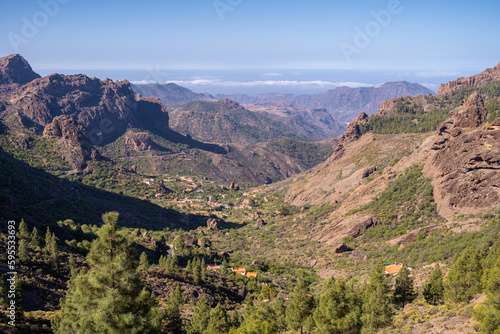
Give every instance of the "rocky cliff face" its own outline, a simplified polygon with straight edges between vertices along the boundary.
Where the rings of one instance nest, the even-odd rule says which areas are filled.
[[[111,142],[131,127],[144,128],[163,134],[169,132],[168,121],[168,114],[164,105],[156,98],[142,98],[133,92],[128,81],[113,81],[108,79],[103,81],[83,75],[69,75],[53,74],[45,77],[36,79],[22,86],[8,97],[8,104],[15,106],[20,113],[34,122],[42,126],[49,125],[56,116],[65,115],[71,116],[86,128],[90,139],[96,145]]]
[[[454,81],[452,81],[446,84],[441,84],[437,95],[445,95],[455,90],[466,88],[482,87],[493,81],[500,81],[500,63],[493,68],[486,69],[486,70],[479,74],[475,75],[465,78],[460,78]]]
[[[135,133],[131,132],[127,132],[125,136],[125,144],[129,147],[136,151],[148,151],[152,149],[153,143],[151,140],[151,137],[149,133],[143,132]]]
[[[345,149],[345,145],[359,138],[361,134],[360,130],[359,125],[368,123],[369,117],[366,113],[362,112],[357,118],[350,123],[346,131],[339,139],[338,145],[335,149],[334,154],[338,157],[344,154]]]
[[[16,84],[23,85],[35,79],[40,78],[40,75],[34,72],[28,62],[24,58],[17,54],[13,54],[6,57],[0,58],[0,85],[5,85]]]
[[[58,138],[55,148],[58,153],[67,161],[72,168],[78,171],[83,171],[87,166],[87,161],[90,160],[94,161],[102,159],[99,153],[93,146],[86,133],[84,126],[76,121],[72,117],[65,115],[56,116],[51,123],[46,125],[43,132],[43,136],[46,138]]]
[[[424,173],[432,178],[435,200],[438,206],[438,213],[447,218],[462,214],[475,214],[500,205],[500,140],[500,127],[495,121],[488,127],[481,126],[486,122],[487,113],[482,99],[477,93],[473,93],[463,105],[452,112],[452,116],[439,126],[432,148],[432,152],[424,169]]]

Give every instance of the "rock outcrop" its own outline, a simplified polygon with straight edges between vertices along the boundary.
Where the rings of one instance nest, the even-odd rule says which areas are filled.
[[[461,214],[475,214],[500,205],[500,144],[500,126],[494,122],[488,127],[481,126],[486,122],[487,113],[482,99],[477,93],[473,93],[462,106],[454,110],[451,117],[441,124],[432,147],[433,151],[424,169],[424,173],[432,178],[434,189],[434,197],[437,204],[439,214],[447,218]]]
[[[56,151],[67,161],[72,168],[79,171],[83,171],[87,166],[86,161],[90,160],[94,161],[102,159],[99,152],[94,148],[86,133],[84,126],[77,122],[72,117],[65,115],[55,117],[51,123],[46,125],[43,132],[43,136],[46,138],[59,138],[55,146]]]
[[[438,95],[445,95],[455,90],[458,90],[464,88],[473,88],[484,87],[489,83],[493,81],[500,81],[500,63],[493,68],[486,69],[486,70],[479,74],[475,75],[465,78],[460,78],[454,81],[450,81],[449,83],[445,84],[441,84],[439,88]]]
[[[168,120],[168,114],[165,106],[156,98],[142,98],[133,92],[128,81],[113,81],[108,79],[103,81],[96,78],[90,78],[82,74],[76,75],[69,75],[53,74],[45,77],[36,79],[22,86],[9,96],[8,103],[15,106],[23,116],[42,126],[49,125],[56,116],[65,115],[71,116],[86,128],[89,137],[95,145],[100,145],[110,142],[117,138],[131,128],[140,128],[164,134],[169,133]]]
[[[125,136],[125,144],[136,151],[148,151],[152,149],[153,143],[151,140],[151,137],[149,133],[143,132],[136,132],[138,133],[131,132],[127,132]]]
[[[350,123],[346,131],[339,139],[338,144],[335,149],[334,154],[337,154],[339,157],[343,155],[345,145],[359,138],[361,134],[360,130],[359,125],[368,123],[369,116],[366,113],[362,112],[357,118]]]
[[[14,84],[23,85],[27,83],[40,77],[41,76],[34,72],[29,64],[23,57],[18,54],[13,54],[6,57],[0,58],[0,85],[9,85]]]

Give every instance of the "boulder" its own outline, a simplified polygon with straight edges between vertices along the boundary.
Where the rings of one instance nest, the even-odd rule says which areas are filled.
[[[339,254],[347,252],[352,251],[352,249],[344,243],[343,243],[339,245],[339,246],[334,249],[334,253],[337,254]]]
[[[217,230],[219,227],[219,220],[215,218],[211,218],[207,220],[207,228],[210,230]]]

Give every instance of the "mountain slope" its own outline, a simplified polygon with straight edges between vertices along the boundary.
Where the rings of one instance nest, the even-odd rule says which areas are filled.
[[[376,87],[364,87],[358,88],[340,87],[323,93],[310,95],[306,94],[296,96],[292,95],[278,94],[262,94],[254,97],[250,97],[245,95],[216,95],[217,98],[226,98],[234,100],[238,102],[247,104],[266,103],[273,103],[279,101],[284,101],[294,105],[295,107],[306,109],[325,108],[333,117],[339,121],[352,121],[361,111],[371,115],[378,110],[382,102],[391,98],[412,95],[426,95],[433,94],[433,92],[419,84],[402,81],[396,82],[389,82]]]
[[[230,101],[214,102],[195,102],[189,105],[197,117],[183,117],[184,124],[202,133],[198,138],[207,141],[231,143],[231,147],[205,143],[174,131],[169,125],[169,115],[164,105],[155,97],[141,97],[133,91],[128,81],[101,80],[83,75],[69,75],[54,74],[41,78],[36,78],[22,85],[16,83],[3,85],[5,89],[0,92],[0,118],[10,126],[23,128],[26,133],[15,137],[19,147],[30,147],[29,138],[37,138],[43,134],[47,139],[57,141],[53,148],[69,164],[74,173],[89,174],[92,166],[99,161],[115,160],[123,168],[132,168],[143,173],[180,173],[189,175],[206,176],[217,182],[228,183],[235,181],[243,185],[255,185],[278,181],[303,171],[310,167],[314,157],[289,156],[268,145],[253,145],[259,142],[276,140],[286,137],[304,138],[282,123],[250,111]],[[324,156],[323,144],[311,146],[311,155]],[[20,56],[14,56],[22,66],[14,66],[24,73],[30,65]],[[210,120],[217,120],[220,127],[208,126]],[[0,62],[12,64],[11,57],[1,58]]]
[[[312,205],[330,205],[335,208],[328,217],[329,224],[320,233],[320,240],[336,243],[346,236],[360,236],[365,229],[382,226],[375,216],[366,215],[366,208],[370,207],[395,178],[402,177],[404,172],[415,165],[419,167],[433,189],[433,200],[436,206],[436,214],[447,220],[453,220],[456,216],[481,214],[500,205],[500,163],[499,159],[500,125],[498,116],[500,93],[497,82],[489,81],[483,85],[470,85],[467,89],[443,90],[435,97],[403,97],[383,102],[381,111],[370,117],[363,113],[349,125],[348,130],[340,139],[334,154],[324,163],[317,168],[314,174],[294,178],[285,197],[286,201],[295,206]],[[437,135],[434,130],[437,123],[422,129],[409,126],[422,123],[427,119],[438,120],[436,114],[447,119],[437,127]],[[462,82],[477,82],[477,79],[458,79]],[[390,228],[397,229],[397,223]]]
[[[196,93],[184,87],[171,83],[165,84],[132,84],[131,86],[134,91],[145,97],[156,97],[162,101],[167,106],[175,106],[185,104],[194,101],[216,101],[217,99],[208,94],[202,94]]]
[[[171,126],[173,130],[190,135],[194,138],[203,141],[226,143],[237,143],[254,144],[260,142],[268,142],[286,137],[305,139],[308,137],[296,134],[293,130],[282,123],[248,110],[237,103],[226,99],[215,102],[203,102],[199,101],[186,104],[171,111]]]

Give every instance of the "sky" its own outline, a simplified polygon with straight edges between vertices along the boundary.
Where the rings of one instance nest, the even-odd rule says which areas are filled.
[[[29,61],[35,71],[43,75],[56,71],[68,74],[79,72],[139,82],[172,81],[200,90],[237,88],[243,90],[258,86],[285,91],[298,87],[324,89],[342,85],[375,85],[391,80],[405,80],[419,82],[435,89],[440,82],[477,73],[500,62],[499,21],[500,3],[496,0],[485,1],[373,0],[346,1],[324,0],[297,1],[291,0],[151,0],[147,1],[107,0],[21,0],[2,2],[0,16],[0,56],[18,52]]]

